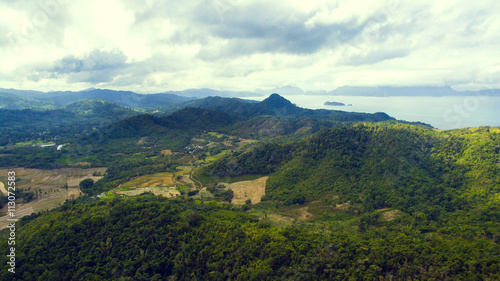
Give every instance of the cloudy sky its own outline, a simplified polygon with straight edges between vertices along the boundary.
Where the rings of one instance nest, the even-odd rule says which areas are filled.
[[[195,88],[247,91],[288,86],[300,87],[306,91],[332,90],[340,86],[452,86],[456,89],[500,88],[500,2],[495,0],[453,1],[411,1],[319,0],[296,1],[200,0],[170,1],[150,0],[84,0],[0,0],[0,87],[39,90],[79,90],[92,87],[128,90],[146,93]]]

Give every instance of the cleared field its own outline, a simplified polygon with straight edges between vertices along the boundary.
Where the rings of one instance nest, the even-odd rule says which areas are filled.
[[[6,196],[8,196],[8,194],[7,190],[6,190],[4,185],[3,182],[0,182],[0,190],[2,193],[3,194]]]
[[[0,170],[0,178],[6,178],[9,171],[14,171],[16,174],[16,190],[29,191],[36,195],[36,200],[23,204],[16,202],[15,218],[19,219],[24,216],[29,215],[34,212],[47,211],[62,205],[68,199],[75,199],[80,196],[81,192],[78,185],[80,181],[87,178],[91,178],[95,181],[101,178],[92,176],[93,172],[105,173],[106,168],[94,168],[90,169],[72,168],[68,168],[49,170],[16,168],[7,170],[5,169]],[[0,220],[0,229],[5,228],[7,216],[3,216]],[[9,208],[6,204],[0,211],[5,214]],[[68,189],[63,187],[68,183]]]
[[[173,155],[173,152],[169,149],[165,149],[167,150],[163,150],[162,149],[161,154],[165,156],[169,156]]]
[[[252,204],[256,204],[260,202],[263,195],[265,195],[265,188],[266,182],[269,177],[265,176],[267,177],[262,177],[255,180],[235,182],[236,183],[220,183],[226,186],[226,188],[233,190],[234,194],[234,197],[231,204],[245,204],[245,201],[249,199],[251,200]]]
[[[114,191],[114,193],[121,195],[131,196],[135,196],[146,192],[151,192],[156,195],[161,195],[168,198],[180,196],[180,192],[174,188],[172,187],[146,187],[142,188],[137,188],[132,190],[122,191]]]
[[[214,137],[221,138],[225,136],[222,134],[220,134],[216,132],[208,132],[209,135]]]
[[[387,221],[391,221],[397,218],[401,217],[402,213],[401,211],[397,210],[384,210],[382,213],[382,220]]]
[[[194,187],[196,187],[195,183],[191,180],[190,175],[186,174],[187,175],[182,175],[181,179],[179,181],[187,185]]]
[[[219,158],[220,157],[221,157],[228,154],[227,151],[223,151],[220,153],[212,156],[208,156],[205,158],[205,162],[211,162]]]
[[[16,187],[24,187],[25,185],[34,186],[62,186],[66,184],[71,187],[78,186],[80,181],[84,179],[91,178],[95,181],[103,177],[91,176],[95,172],[99,172],[100,174],[104,174],[107,168],[93,168],[89,169],[75,168],[66,168],[50,170],[15,168],[10,170],[4,169],[0,170],[0,177],[7,177],[8,171],[14,171],[16,175],[16,179],[21,181],[16,182]]]
[[[74,199],[78,197],[81,193],[79,188],[68,188],[68,190],[62,189],[56,189],[48,190],[39,195],[39,199],[30,202],[25,204],[16,204],[15,213],[15,217],[13,218],[19,219],[25,216],[43,211],[47,211],[53,209],[62,205],[68,199]],[[7,221],[8,216],[4,216],[0,218],[0,230],[4,229],[8,225]],[[8,208],[6,204],[0,211],[7,214]]]
[[[180,166],[176,167],[176,169],[184,172],[189,173],[193,170],[193,167],[191,166]]]
[[[309,207],[305,206],[307,207],[304,207],[297,210],[300,212],[300,216],[297,219],[301,221],[304,221],[309,219],[313,216],[312,214],[308,212]]]
[[[151,175],[147,175],[139,177],[131,181],[125,183],[120,186],[126,188],[134,188],[157,187],[164,187],[173,186],[179,184],[183,184],[175,180],[175,177],[185,172],[179,172],[175,174],[171,173],[160,173]]]

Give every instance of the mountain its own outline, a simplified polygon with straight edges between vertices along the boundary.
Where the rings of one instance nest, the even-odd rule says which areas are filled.
[[[81,99],[54,110],[0,110],[1,167],[30,167],[40,169],[71,168],[58,171],[69,176],[55,176],[52,171],[16,170],[16,201],[29,209],[28,194],[36,201],[34,207],[52,205],[54,209],[21,218],[16,222],[15,245],[9,245],[10,240],[0,238],[0,248],[15,249],[16,274],[9,272],[13,259],[6,254],[0,256],[0,280],[464,280],[500,280],[500,165],[500,129],[487,127],[446,131],[405,124],[382,113],[366,114],[327,110],[311,110],[298,107],[277,93],[260,102],[214,97],[189,101],[176,106],[179,110],[167,116],[144,114],[103,99]],[[82,166],[91,174],[95,167],[108,167],[100,180],[82,189],[83,194],[77,200],[69,200],[70,191],[79,191],[74,186],[64,187],[64,181],[79,175],[75,168]],[[66,145],[61,149],[26,146],[48,141]],[[9,198],[0,193],[0,207],[8,204]],[[8,238],[15,230],[3,229],[0,237]],[[55,198],[67,201],[56,208]],[[0,180],[7,181],[5,169]],[[101,91],[88,88],[87,93]]]
[[[113,138],[148,136],[165,137],[165,134],[173,133],[180,135],[194,131],[207,130],[205,131],[215,130],[230,125],[239,120],[237,117],[221,112],[198,108],[185,108],[167,116],[156,116],[145,114],[126,119],[114,124],[111,128],[110,136]]]
[[[172,112],[181,108],[188,107],[196,107],[223,112],[234,115],[238,115],[244,118],[252,118],[265,115],[278,117],[287,119],[291,119],[303,117],[309,117],[329,119],[345,122],[376,122],[396,120],[384,113],[377,113],[371,114],[365,113],[347,112],[335,110],[327,110],[323,109],[317,110],[307,109],[296,106],[286,99],[278,94],[274,93],[264,100],[260,102],[253,101],[235,98],[209,97],[203,99],[177,104],[166,109],[167,112]]]
[[[187,101],[194,99],[172,94],[163,93],[157,94],[139,94],[129,91],[118,91],[102,89],[89,89],[75,92],[69,91],[59,91],[46,93],[33,91],[23,91],[10,89],[5,91],[10,96],[0,96],[0,103],[8,98],[12,99],[14,94],[20,98],[17,104],[24,108],[28,108],[32,106],[41,107],[38,105],[51,105],[54,107],[63,106],[82,99],[100,99],[115,103],[118,105],[133,108],[157,108]],[[11,109],[19,109],[14,106],[4,108]]]
[[[51,92],[39,97],[41,98],[50,100],[59,105],[64,105],[82,99],[91,99],[98,98],[112,102],[122,106],[133,108],[142,108],[167,106],[172,104],[186,101],[191,99],[188,98],[170,94],[153,94],[149,95],[139,94],[128,91],[119,91],[100,89],[94,89],[90,90],[77,92]]]
[[[269,115],[287,118],[293,118],[298,117],[304,114],[305,110],[296,106],[286,99],[279,95],[275,93],[273,94],[243,114],[254,117],[264,115]]]
[[[26,90],[8,89],[4,88],[0,88],[0,92],[4,93],[8,93],[16,95],[22,97],[26,98],[29,97],[36,97],[45,93],[40,91]]]
[[[141,113],[132,109],[120,106],[112,102],[97,98],[95,99],[81,99],[77,101],[61,107],[63,110],[77,114],[82,115],[97,117],[108,118],[108,123],[128,118],[135,115],[139,115]]]
[[[252,108],[252,104],[258,104],[258,101],[248,100],[237,98],[231,98],[216,96],[212,96],[204,98],[176,104],[163,108],[163,111],[170,114],[181,109],[189,107],[194,108],[201,108],[213,110],[217,111],[221,111],[232,114],[239,114],[247,111]]]
[[[0,109],[27,109],[31,108],[42,109],[53,109],[57,107],[54,102],[41,100],[33,98],[25,97],[21,97],[17,95],[10,93],[0,92]]]
[[[41,137],[44,139],[51,140],[63,136],[67,137],[75,134],[79,134],[86,130],[95,127],[101,127],[140,114],[140,113],[131,109],[120,106],[110,102],[98,99],[87,99],[78,101],[57,109],[37,110],[26,109],[18,110],[12,110],[0,109],[0,144],[1,145],[23,141],[26,139],[36,139]]]
[[[16,257],[16,275],[3,269],[0,273],[1,280],[135,280],[139,281],[160,280],[328,280],[332,276],[356,276],[356,267],[344,265],[351,263],[352,256],[351,251],[362,245],[353,241],[348,251],[341,251],[334,259],[332,247],[306,231],[292,228],[280,229],[265,223],[241,211],[226,205],[214,204],[177,199],[170,200],[152,195],[142,195],[137,197],[89,203],[73,201],[56,210],[23,222],[16,233],[16,253],[22,253]],[[7,255],[2,255],[0,259],[6,270],[9,262]],[[7,239],[3,239],[0,245],[7,247]],[[12,276],[23,276],[19,279],[12,279]],[[388,271],[392,273],[396,268],[391,267]],[[383,253],[381,248],[375,254]]]
[[[310,137],[297,142],[280,145],[270,144],[260,146],[246,153],[236,154],[207,166],[197,172],[196,178],[204,178],[208,180],[252,174],[270,176],[266,185],[266,199],[292,203],[297,196],[309,202],[326,198],[334,198],[338,204],[348,202],[361,204],[365,210],[388,208],[395,208],[411,213],[417,210],[428,210],[427,216],[437,216],[441,211],[454,210],[487,202],[493,202],[500,182],[494,175],[500,172],[500,168],[496,164],[500,159],[498,144],[500,137],[497,130],[485,128],[476,131],[468,130],[442,132],[401,124],[360,124],[356,125],[323,130]],[[226,169],[236,165],[239,169]]]
[[[498,280],[500,276],[498,261],[500,255],[499,160],[500,129],[487,127],[448,131],[438,131],[401,124],[360,124],[332,129],[326,129],[300,141],[284,144],[263,143],[214,161],[190,176],[204,181],[207,189],[220,188],[218,175],[225,181],[245,174],[268,175],[263,201],[258,204],[249,202],[241,206],[218,202],[216,198],[181,196],[172,199],[149,193],[131,197],[110,193],[98,199],[88,196],[68,201],[60,207],[48,212],[33,214],[16,222],[16,276],[8,272],[10,256],[0,255],[4,270],[0,272],[0,280],[55,280]],[[187,109],[170,118],[142,115],[129,120],[140,120],[138,124],[150,122],[163,126],[201,121],[218,113],[200,109]],[[122,161],[122,170],[129,171],[133,164],[149,170],[148,161],[167,165],[153,172],[165,174],[166,168],[175,175],[178,162],[168,166],[176,157],[147,157],[140,153]],[[1,239],[0,246],[10,249],[9,239]],[[1,233],[4,238],[13,232],[7,228]],[[109,167],[106,177],[119,168]],[[142,175],[134,172],[127,176],[132,179]],[[216,124],[222,121],[218,117],[211,121]],[[150,147],[143,147],[143,151],[151,151]]]

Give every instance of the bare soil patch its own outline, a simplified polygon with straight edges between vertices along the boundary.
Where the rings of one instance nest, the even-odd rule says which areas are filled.
[[[148,137],[141,137],[137,143],[137,145],[141,145],[147,138]]]
[[[181,183],[174,179],[175,175],[171,173],[157,173],[159,174],[148,175],[142,176],[125,183],[121,185],[121,187],[130,188],[135,188],[156,187],[162,187],[173,186]]]
[[[298,210],[300,214],[298,218],[296,218],[300,221],[304,221],[309,219],[313,216],[312,214],[308,212],[309,207],[305,207],[298,209]]]
[[[336,207],[339,211],[340,210],[345,211],[349,209],[350,204],[348,203],[344,203],[342,204],[337,204]]]
[[[0,182],[0,190],[2,193],[3,194],[6,196],[8,196],[8,194],[7,190],[6,190],[3,182]]]
[[[265,190],[266,182],[269,177],[265,176],[267,177],[262,177],[258,179],[250,181],[242,181],[229,184],[227,183],[220,183],[225,185],[227,189],[232,189],[234,193],[234,197],[231,204],[239,204],[237,205],[245,204],[245,201],[249,199],[251,200],[252,204],[256,204],[261,201],[261,197],[265,195]]]
[[[190,185],[192,187],[196,187],[195,183],[191,180],[190,175],[182,175],[182,178],[181,176],[180,182],[184,183],[185,184]]]
[[[270,223],[279,228],[286,227],[293,225],[293,223],[294,219],[290,217],[284,216],[277,214],[270,214],[261,220],[266,221]]]
[[[169,156],[173,155],[173,152],[171,150],[167,149],[166,150],[162,150],[161,153],[161,154],[165,156]]]
[[[24,216],[29,215],[34,212],[47,211],[62,205],[68,199],[75,199],[80,196],[81,192],[78,186],[80,181],[87,178],[91,178],[96,181],[101,178],[92,176],[93,172],[98,172],[104,174],[107,168],[93,168],[89,169],[75,168],[68,168],[49,170],[15,168],[11,169],[4,169],[0,170],[0,177],[6,177],[9,170],[16,172],[16,189],[32,192],[36,196],[36,200],[26,203],[16,202],[16,218],[19,219]],[[4,220],[0,219],[0,229],[5,228],[7,216],[2,216]],[[7,204],[0,211],[5,214],[8,209]],[[68,184],[68,189],[63,187]]]
[[[391,221],[395,219],[400,217],[401,215],[401,211],[397,210],[392,210],[388,211],[382,212],[382,220],[387,221]]]
[[[156,195],[161,195],[165,197],[170,198],[180,196],[180,192],[174,188],[170,187],[146,187],[142,188],[137,188],[133,190],[125,191],[114,191],[114,193],[119,194],[121,194],[129,196],[134,196],[147,192],[151,192]]]

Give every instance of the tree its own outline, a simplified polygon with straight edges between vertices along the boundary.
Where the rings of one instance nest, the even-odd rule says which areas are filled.
[[[94,180],[90,179],[83,179],[79,184],[79,186],[82,192],[89,194],[92,193],[94,184]]]
[[[222,192],[221,195],[223,201],[231,202],[232,198],[233,200],[234,195],[233,191],[230,189],[227,190]]]

